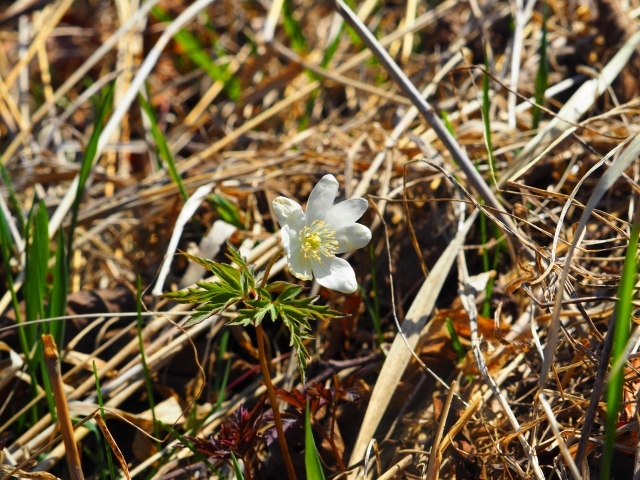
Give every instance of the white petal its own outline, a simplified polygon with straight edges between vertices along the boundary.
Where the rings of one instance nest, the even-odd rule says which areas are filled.
[[[315,220],[323,220],[326,214],[332,206],[339,187],[338,183],[334,176],[330,174],[323,177],[314,188],[311,193],[308,200],[305,217],[307,227]]]
[[[287,225],[285,225],[281,230],[281,236],[283,248],[285,252],[285,253],[288,257],[291,247],[290,248],[291,239],[291,231]]]
[[[305,216],[300,205],[296,201],[281,196],[276,198],[272,202],[272,206],[277,219],[281,227],[290,226],[293,230],[298,231],[304,227],[304,222]]]
[[[371,232],[369,228],[361,224],[353,224],[348,226],[339,228],[336,232],[335,240],[338,241],[338,250],[334,253],[339,254],[365,247],[371,239]]]
[[[368,202],[362,198],[355,198],[346,200],[335,205],[328,211],[323,220],[329,225],[332,230],[336,230],[342,227],[353,224],[364,214],[368,207]]]
[[[287,225],[282,230],[283,247],[287,255],[287,261],[289,269],[292,275],[302,280],[312,280],[313,276],[312,275],[311,260],[304,258],[301,249],[301,243],[296,232],[291,230]]]
[[[323,258],[323,264],[314,261],[312,264],[313,272],[319,284],[330,289],[349,294],[357,291],[357,283],[354,270],[346,260],[336,257]]]

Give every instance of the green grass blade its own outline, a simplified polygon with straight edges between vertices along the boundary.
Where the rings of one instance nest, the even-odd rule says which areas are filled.
[[[31,244],[27,250],[27,256],[25,280],[24,286],[26,319],[27,323],[45,318],[44,302],[46,294],[46,280],[50,248],[48,234],[48,216],[45,204],[41,199],[35,213],[31,212],[30,217],[33,228],[33,238]],[[54,400],[48,375],[46,370],[41,342],[38,338],[38,327],[32,324],[27,330],[29,350],[35,346],[34,358],[27,361],[32,378],[34,379],[38,363],[40,366],[43,384],[48,407],[53,419],[57,418]],[[43,324],[43,331],[48,332],[47,324]]]
[[[489,254],[487,248],[488,238],[487,234],[486,221],[486,217],[484,213],[480,212],[479,216],[480,222],[481,243],[483,246],[482,252],[483,270],[484,272],[488,272],[490,270],[489,263]],[[489,318],[490,314],[491,298],[487,289],[483,305],[482,315]],[[491,282],[487,282],[487,288],[488,287]],[[484,203],[481,199],[479,203]]]
[[[204,70],[214,81],[220,81],[224,83],[224,89],[231,100],[238,100],[241,95],[241,85],[237,78],[229,73],[226,69],[215,64],[206,51],[204,46],[196,37],[186,30],[180,30],[173,37],[193,63]],[[151,12],[157,20],[168,23],[174,20],[173,18],[157,6],[151,8]]]
[[[220,388],[224,365],[223,364],[223,360],[226,353],[229,338],[230,334],[228,329],[225,329],[220,339],[217,356],[216,363],[216,377],[214,383],[214,389],[217,393]]]
[[[8,287],[11,294],[12,305],[18,325],[23,323],[22,315],[20,311],[18,299],[9,265],[11,260],[11,253],[13,249],[12,241],[8,226],[7,221],[2,210],[0,210],[0,246],[2,250],[2,257],[4,262]],[[27,337],[26,328],[19,328],[18,333],[20,344],[26,359],[29,358],[30,349]]]
[[[464,360],[466,353],[464,348],[461,343],[457,333],[454,328],[453,324],[450,318],[447,317],[445,321],[446,325],[454,350],[456,353],[460,362]]]
[[[495,183],[497,179],[495,175],[495,168],[492,145],[490,114],[490,97],[489,95],[490,79],[489,75],[485,73],[483,76],[483,99],[482,112],[485,135],[485,140],[488,157],[488,164],[490,168],[492,181]],[[485,70],[489,72],[489,67],[487,50],[485,44],[484,51],[484,62]]]
[[[48,263],[50,250],[50,246],[48,234],[48,216],[44,200],[41,200],[38,207],[34,232],[34,237],[32,247],[32,258],[36,264],[38,293],[39,297],[38,308],[38,312],[41,318],[45,318],[44,301],[46,294],[46,278],[48,270]]]
[[[618,293],[618,300],[616,304],[616,316],[612,357],[612,363],[616,364],[625,353],[625,347],[629,334],[631,322],[631,316],[633,308],[632,301],[635,294],[635,287],[638,262],[637,258],[638,238],[640,231],[640,212],[637,205],[622,272]],[[621,368],[609,378],[607,390],[607,412],[605,434],[601,472],[601,479],[608,480],[610,477],[618,416],[620,410],[624,383],[624,368]]]
[[[450,120],[446,111],[442,110],[441,111],[441,116],[445,125],[445,126],[451,135],[455,137],[455,133],[454,128]]]
[[[101,388],[96,365],[95,361],[92,362],[93,367],[94,379],[95,379],[98,402],[100,409],[100,413],[104,420],[106,418],[104,409],[103,396],[102,398]],[[111,449],[106,440],[105,443],[105,447],[109,470],[112,480],[116,480],[115,468],[114,466]]]
[[[308,480],[325,480],[325,477],[320,459],[314,441],[310,419],[310,413],[309,404],[308,400],[305,412],[305,461],[306,475]]]
[[[214,411],[218,411],[221,407],[221,406],[225,399],[226,394],[226,390],[231,366],[231,357],[225,363],[224,372],[222,377],[222,381],[218,390],[217,391],[217,398],[215,406]]]
[[[74,233],[77,223],[78,214],[84,191],[84,188],[93,166],[93,162],[97,151],[99,137],[102,132],[105,120],[112,107],[113,98],[116,82],[112,82],[106,93],[101,100],[99,110],[94,122],[94,126],[92,134],[86,148],[79,175],[79,180],[76,195],[72,209],[72,218],[67,240],[67,248],[66,252],[68,261],[72,258],[72,250]]]
[[[7,189],[9,194],[9,198],[12,205],[14,209],[18,224],[19,231],[24,234],[25,221],[18,198],[17,197],[15,189],[14,189],[7,170],[0,156],[0,174]]]
[[[28,322],[37,319],[38,311],[38,293],[36,276],[37,276],[36,264],[32,260],[33,256],[32,253],[33,243],[29,243],[31,236],[34,222],[33,218],[34,210],[33,205],[27,218],[25,230],[25,279],[23,292],[25,301],[25,328],[27,339],[29,352],[36,341],[36,327]],[[27,353],[27,359],[31,358]]]
[[[548,84],[548,72],[547,49],[547,29],[548,7],[545,2],[544,9],[544,16],[542,28],[542,37],[540,51],[540,56],[539,65],[536,77],[535,88],[535,100],[537,104],[542,105],[544,100],[544,92],[546,91]],[[534,106],[532,112],[532,127],[534,130],[538,128],[541,114],[541,110],[537,107]]]
[[[44,317],[44,301],[46,285],[46,277],[48,266],[49,247],[48,232],[48,216],[42,200],[38,205],[37,210],[32,209],[30,213],[26,231],[27,235],[26,242],[32,236],[32,240],[26,251],[26,261],[24,290],[25,300],[25,311],[26,321],[30,322]],[[27,337],[30,349],[36,344],[37,327],[30,325],[27,329]]]
[[[142,335],[142,299],[141,278],[138,274],[137,281],[137,333],[143,370],[145,379],[145,384],[150,408],[154,425],[154,437],[159,438],[159,432],[157,426],[155,410],[155,403],[150,373],[146,360]],[[158,445],[158,451],[161,450],[160,445]]]
[[[283,24],[286,35],[289,37],[293,49],[300,53],[307,50],[306,42],[304,32],[301,25],[294,17],[294,13],[296,10],[291,0],[284,0],[283,7]]]
[[[187,448],[201,461],[212,471],[222,479],[226,480],[226,477],[213,465],[209,462],[206,456],[196,449],[194,445],[190,442],[182,435],[170,426],[159,420],[156,421],[177,440],[178,440]]]
[[[328,67],[330,62],[335,54],[339,45],[343,30],[344,30],[344,22],[339,33],[333,41],[328,47],[325,51],[323,58],[320,65],[324,70]]]
[[[174,157],[170,150],[165,136],[159,128],[155,113],[150,105],[144,97],[140,93],[139,100],[150,121],[152,134],[157,147],[159,156],[165,163],[170,176],[179,189],[184,201],[188,200],[189,196],[177,169]]]
[[[48,318],[52,318],[62,316],[66,314],[66,306],[69,287],[69,274],[67,261],[65,251],[65,241],[63,229],[59,229],[58,242],[56,253],[56,262],[53,277],[53,285],[49,305]],[[49,328],[50,332],[58,346],[59,350],[63,349],[65,321],[59,320],[60,321],[51,322]]]
[[[234,204],[219,194],[212,194],[206,198],[216,211],[221,219],[241,230],[245,230],[245,226],[240,219],[240,215],[238,210]]]
[[[239,465],[237,459],[233,453],[232,451],[231,455],[233,467],[236,479],[237,480],[244,480],[244,477],[241,470]],[[246,468],[251,468],[248,466],[246,466]]]
[[[13,248],[12,240],[4,213],[0,209],[0,244],[2,251],[2,256],[6,270],[6,276],[9,289],[11,296],[12,306],[15,312],[17,324],[24,324],[19,305],[19,303],[11,272],[9,267]],[[18,329],[18,334],[19,340],[27,365],[29,374],[31,378],[31,392],[34,399],[38,394],[38,381],[36,373],[35,363],[30,358],[31,348],[30,346],[34,344],[29,342],[28,330],[35,327],[25,324]],[[32,423],[37,422],[38,416],[37,407],[35,404],[31,411],[31,417]],[[21,420],[18,425],[22,425],[23,421]]]
[[[382,331],[380,317],[379,300],[377,284],[377,275],[375,257],[375,250],[372,243],[369,246],[371,277],[371,288],[374,295],[373,301],[374,301],[373,307],[369,306],[368,298],[362,290],[361,294],[372,318],[376,332],[379,345],[385,342]]]

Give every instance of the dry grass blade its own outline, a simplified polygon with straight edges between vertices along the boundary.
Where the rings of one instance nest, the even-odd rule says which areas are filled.
[[[436,263],[429,275],[422,285],[405,317],[402,327],[395,338],[376,383],[350,459],[349,464],[354,464],[362,459],[367,445],[373,436],[397,386],[411,358],[415,355],[414,350],[422,330],[431,314],[449,271],[463,245],[467,234],[476,218],[478,212],[474,212],[468,219]]]
[[[43,335],[42,339],[44,347],[44,361],[51,384],[51,388],[54,396],[59,423],[65,447],[67,451],[67,458],[71,480],[84,480],[80,458],[74,436],[74,431],[69,412],[66,395],[64,390],[58,354],[58,349],[51,335]]]
[[[552,319],[548,334],[547,344],[545,349],[539,385],[541,390],[545,387],[550,367],[553,361],[555,348],[560,327],[559,323],[564,290],[573,256],[592,211],[605,193],[616,181],[633,160],[640,154],[640,137],[635,137],[633,140],[615,162],[600,179],[585,208],[581,216],[580,221],[575,231],[575,235],[565,259],[565,264],[561,274],[555,294],[555,300]]]
[[[457,382],[452,382],[452,383],[443,408],[439,422],[437,432],[431,448],[431,452],[427,466],[426,472],[423,478],[427,478],[430,480],[438,480],[439,476],[439,469],[441,462],[441,450],[440,445],[454,393],[457,388]]]
[[[640,32],[638,32],[628,40],[604,68],[600,76],[586,82],[575,92],[571,98],[560,110],[557,117],[553,118],[524,148],[517,159],[507,170],[504,174],[505,180],[510,181],[516,180],[514,173],[520,171],[523,166],[528,164],[533,157],[537,156],[541,148],[558,137],[572,125],[560,119],[565,119],[575,122],[590,108],[596,100],[609,86],[625,66],[635,51],[640,41]]]
[[[25,479],[40,480],[61,480],[53,474],[46,472],[30,472],[18,469],[17,471],[12,467],[8,465],[0,465],[0,475],[6,475],[11,474],[12,477],[17,477]]]
[[[127,463],[119,448],[117,444],[113,438],[99,412],[94,413],[94,418],[99,429],[100,429],[112,450],[121,467],[125,477],[128,480],[132,480],[128,468]]]
[[[388,72],[405,92],[414,105],[435,132],[452,156],[454,160],[462,169],[470,182],[486,203],[497,210],[505,223],[512,226],[510,217],[501,215],[504,209],[466,154],[431,107],[412,83],[406,76],[380,43],[342,0],[334,0],[338,12],[342,15],[352,28],[356,30],[363,41],[373,52]]]
[[[509,422],[514,429],[533,470],[535,477],[539,480],[543,480],[545,477],[539,465],[535,450],[530,445],[522,434],[520,425],[507,401],[498,388],[496,383],[489,373],[484,357],[480,349],[480,340],[478,334],[478,330],[477,321],[478,317],[475,298],[478,291],[483,289],[484,285],[478,289],[471,284],[467,269],[464,251],[458,253],[458,273],[460,281],[460,300],[469,317],[473,355],[477,367],[486,382],[499,402]]]
[[[407,455],[390,469],[382,475],[378,477],[378,480],[390,480],[392,479],[405,468],[411,464],[413,460],[413,455]]]
[[[170,271],[171,264],[184,228],[187,223],[193,216],[203,200],[212,190],[214,184],[209,184],[198,188],[194,194],[186,201],[176,221],[163,264],[158,275],[152,294],[159,297],[164,291],[164,285],[166,278]]]
[[[443,455],[446,449],[450,446],[453,439],[465,426],[470,421],[472,416],[477,412],[481,405],[483,400],[482,396],[478,392],[471,401],[469,405],[460,417],[447,433],[440,443],[438,448],[439,450],[439,455]]]

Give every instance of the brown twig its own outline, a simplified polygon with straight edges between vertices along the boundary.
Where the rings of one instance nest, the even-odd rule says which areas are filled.
[[[403,469],[410,465],[413,460],[413,455],[409,454],[409,455],[405,457],[378,478],[378,480],[391,480],[398,473]]]
[[[267,364],[266,359],[263,335],[262,323],[256,326],[256,332],[261,368],[267,389],[270,403],[273,411],[275,424],[278,436],[278,441],[281,449],[289,480],[296,480],[296,476],[288,449],[286,442],[282,421],[279,410],[276,396]]]
[[[269,371],[265,351],[263,334],[264,335],[262,324],[261,323],[256,326],[256,334],[261,368],[274,416],[274,420],[278,436],[278,440],[282,453],[289,480],[296,480],[296,475],[288,449],[278,405],[277,399]],[[261,284],[261,288],[265,287],[267,283],[269,274],[271,269],[277,260],[284,251],[281,247],[267,264]]]
[[[49,377],[56,407],[56,411],[59,418],[60,427],[67,454],[67,458],[71,480],[84,480],[79,454],[74,436],[74,431],[64,390],[57,347],[52,336],[48,334],[43,334],[42,338],[44,349],[45,366]]]

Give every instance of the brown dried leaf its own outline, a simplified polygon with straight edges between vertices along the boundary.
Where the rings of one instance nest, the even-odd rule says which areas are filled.
[[[127,480],[131,480],[131,476],[130,476],[126,461],[115,441],[109,431],[105,423],[100,414],[97,411],[94,417],[98,426],[102,432],[110,446],[124,473]]]

